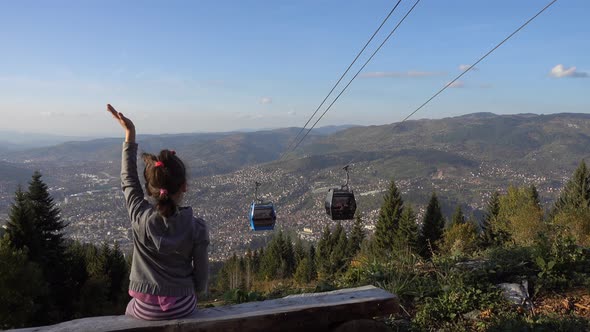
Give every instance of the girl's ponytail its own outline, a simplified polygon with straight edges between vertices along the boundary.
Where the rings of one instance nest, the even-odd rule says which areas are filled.
[[[145,164],[144,175],[146,182],[145,186],[147,194],[156,200],[156,206],[160,214],[164,217],[168,217],[174,214],[177,209],[177,203],[172,197],[176,195],[183,187],[186,183],[186,172],[184,164],[176,155],[175,151],[169,150],[162,150],[158,156],[146,153],[142,155]]]

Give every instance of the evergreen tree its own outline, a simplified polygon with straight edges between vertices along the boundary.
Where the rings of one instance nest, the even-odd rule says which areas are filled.
[[[334,245],[330,254],[330,269],[329,274],[334,275],[340,273],[344,270],[348,262],[348,239],[345,231],[341,223],[338,223],[332,235],[332,239],[331,241]]]
[[[590,171],[583,159],[580,164],[561,192],[560,196],[555,203],[552,213],[554,215],[563,210],[568,209],[573,209],[575,210],[590,207]]]
[[[53,198],[49,195],[47,185],[41,179],[42,174],[35,172],[29,185],[27,197],[31,205],[31,210],[33,215],[35,227],[41,232],[43,251],[43,258],[50,266],[58,261],[62,260],[65,249],[63,242],[63,229],[68,225],[63,223],[59,215],[61,211],[54,205]]]
[[[418,226],[416,221],[416,217],[413,210],[411,206],[404,207],[404,209],[400,219],[399,226],[396,239],[398,250],[404,250],[407,248],[416,254],[418,251],[418,239],[419,235]]]
[[[39,265],[27,259],[26,249],[14,249],[7,238],[0,240],[0,330],[23,327],[41,325],[45,323],[44,319],[45,314],[41,311],[45,309],[43,304],[47,302],[48,290],[48,286],[44,280],[42,272]]]
[[[299,265],[299,262],[306,257],[306,254],[302,239],[298,236],[294,247],[294,252],[296,265]]]
[[[539,207],[541,207],[540,195],[539,194],[535,185],[533,183],[529,189],[531,198],[532,198],[534,203]]]
[[[419,241],[419,246],[423,257],[427,258],[431,258],[431,251],[438,251],[438,243],[442,237],[445,223],[445,219],[442,214],[440,205],[436,193],[433,192],[425,213],[423,220],[421,234]]]
[[[493,245],[499,244],[497,239],[498,237],[494,230],[494,223],[498,218],[500,210],[500,196],[499,192],[495,191],[492,195],[486,206],[483,221],[481,225],[482,230],[481,237],[482,245],[485,247]]]
[[[451,225],[461,224],[465,224],[466,220],[461,207],[462,206],[458,205],[457,206],[452,216],[451,223]]]
[[[376,224],[374,239],[376,254],[388,256],[393,252],[396,235],[399,226],[399,222],[403,209],[403,202],[401,194],[394,181],[392,180],[381,207],[378,220]]]
[[[305,257],[299,261],[294,275],[294,278],[298,283],[303,284],[309,283],[311,280],[310,266],[308,257]]]
[[[309,248],[308,255],[307,259],[308,257],[309,268],[308,270],[310,275],[309,276],[309,280],[313,280],[317,279],[317,274],[316,255],[316,251],[315,247],[312,243]]]
[[[110,252],[108,263],[108,275],[110,283],[109,295],[108,297],[112,303],[123,310],[127,300],[127,294],[129,270],[124,256],[117,242],[116,241],[114,247]]]
[[[9,219],[6,230],[7,236],[10,241],[10,245],[16,249],[21,249],[25,248],[29,259],[38,262],[43,251],[41,240],[41,234],[35,226],[34,220],[30,205],[27,199],[26,193],[19,187],[15,193],[15,198],[10,210]]]
[[[284,266],[282,274],[284,278],[290,278],[295,271],[296,267],[295,261],[296,262],[294,250],[292,242],[290,236],[287,235],[283,244],[281,252],[281,261]]]
[[[330,254],[333,248],[332,237],[330,227],[326,225],[318,242],[315,261],[316,261],[317,272],[319,280],[325,280],[326,277],[328,277],[330,269]]]
[[[362,218],[360,213],[357,213],[350,237],[349,236],[348,256],[352,258],[360,251],[361,245],[365,237],[363,222]]]

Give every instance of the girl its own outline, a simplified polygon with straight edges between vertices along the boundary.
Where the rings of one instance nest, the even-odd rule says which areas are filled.
[[[121,179],[126,205],[132,224],[134,247],[129,288],[129,295],[133,297],[127,307],[126,314],[143,320],[160,320],[181,318],[194,312],[196,307],[195,291],[200,292],[206,290],[208,275],[208,258],[207,249],[209,242],[208,230],[204,220],[194,217],[191,207],[178,207],[187,188],[185,166],[172,150],[162,150],[159,155],[143,154],[145,186],[149,201],[145,199],[137,173],[137,145],[135,141],[135,128],[133,122],[108,104],[107,109],[126,131],[126,139],[123,145]]]

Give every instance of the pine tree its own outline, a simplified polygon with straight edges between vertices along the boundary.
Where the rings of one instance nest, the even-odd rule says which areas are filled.
[[[416,221],[416,217],[413,210],[411,206],[404,207],[404,209],[400,219],[399,226],[396,239],[398,250],[404,250],[408,247],[412,252],[417,253],[418,249],[418,239],[419,235],[418,226]]]
[[[399,222],[403,209],[403,202],[401,194],[394,181],[392,180],[380,210],[379,217],[376,226],[374,238],[376,253],[382,255],[389,256],[394,249],[396,234],[399,226]]]
[[[19,187],[15,193],[15,202],[12,204],[6,231],[11,246],[15,249],[20,249],[27,248],[26,252],[29,259],[36,262],[40,261],[43,251],[41,240],[41,234],[35,226],[33,214],[25,192]]]
[[[110,282],[109,298],[114,305],[122,309],[127,299],[126,290],[128,287],[128,278],[129,272],[125,258],[117,242],[115,244],[112,250],[110,250],[108,271],[108,275]]]
[[[316,251],[315,247],[312,243],[309,248],[308,254],[307,258],[308,258],[309,267],[308,272],[309,270],[309,280],[313,280],[317,279],[317,274],[316,255]]]
[[[31,205],[31,209],[34,219],[35,227],[41,232],[43,248],[43,256],[47,264],[52,265],[58,261],[62,260],[65,250],[63,239],[64,235],[63,230],[67,225],[61,219],[59,215],[61,211],[54,205],[53,198],[49,195],[47,185],[41,179],[42,174],[35,172],[29,185],[27,197]]]
[[[294,252],[296,265],[298,265],[300,261],[306,257],[306,254],[302,239],[299,237],[297,237],[294,248]]]
[[[427,258],[431,258],[431,251],[438,251],[438,242],[442,237],[445,223],[445,219],[442,214],[440,204],[436,195],[437,194],[433,192],[425,213],[423,220],[421,234],[419,242],[419,246],[423,257]]]
[[[365,237],[363,222],[362,218],[360,213],[357,213],[350,237],[349,236],[348,256],[352,258],[360,251],[361,245]]]
[[[499,192],[495,191],[488,202],[484,213],[484,217],[483,221],[481,225],[482,230],[481,237],[482,245],[485,247],[493,245],[499,244],[496,233],[494,224],[499,216],[500,208],[500,196]]]
[[[348,254],[347,256],[348,248],[348,239],[345,231],[341,223],[338,223],[332,235],[331,241],[334,245],[330,254],[330,268],[329,273],[332,275],[342,272],[347,264],[348,260]]]
[[[318,278],[323,280],[329,275],[330,267],[330,262],[329,258],[333,247],[333,243],[331,243],[332,237],[330,227],[326,225],[318,242],[317,247],[316,255],[315,259],[316,263]]]
[[[533,183],[529,189],[531,198],[532,198],[534,203],[539,207],[541,207],[540,195],[539,194],[535,185]]]
[[[580,164],[561,192],[560,196],[556,202],[552,211],[553,216],[561,211],[569,208],[575,210],[589,208],[590,206],[590,171],[583,159]]]
[[[261,277],[265,280],[276,278],[279,271],[281,267],[281,253],[284,241],[282,231],[279,231],[270,241],[267,246],[263,253],[260,257],[260,271]]]
[[[292,276],[296,269],[294,249],[291,240],[290,236],[287,235],[284,242],[282,243],[281,252],[281,263],[284,268],[282,268],[282,272],[279,274],[282,274],[284,278],[288,278]]]
[[[294,278],[298,283],[303,284],[309,283],[311,281],[310,276],[311,275],[310,270],[310,266],[308,257],[305,257],[299,261],[294,275]]]
[[[41,325],[45,324],[43,311],[44,309],[43,304],[47,302],[48,290],[48,286],[44,280],[42,272],[39,265],[27,259],[26,249],[15,249],[7,238],[0,240],[0,330]]]
[[[461,224],[465,224],[466,220],[461,207],[462,206],[458,205],[457,206],[452,216],[451,223],[451,225]]]

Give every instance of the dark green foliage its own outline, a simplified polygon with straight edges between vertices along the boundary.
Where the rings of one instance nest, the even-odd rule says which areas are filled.
[[[534,184],[529,188],[530,194],[530,195],[532,198],[534,203],[539,207],[541,207],[541,203],[539,194],[535,185]]]
[[[308,283],[312,280],[310,259],[308,257],[304,257],[303,259],[299,261],[295,272],[294,277],[295,281],[301,284],[304,284]]]
[[[10,308],[0,312],[12,314],[0,317],[0,327],[18,327],[36,325],[46,325],[69,319],[98,315],[122,314],[129,298],[127,294],[129,267],[117,244],[112,248],[104,244],[100,249],[90,244],[64,243],[64,229],[67,225],[60,220],[59,211],[41,178],[41,173],[35,172],[26,193],[19,188],[15,194],[15,201],[11,208],[10,220],[7,225],[7,235],[0,247],[1,254],[0,273],[0,306],[7,304]]]
[[[461,207],[462,206],[458,205],[455,210],[452,216],[450,225],[454,225],[465,224],[466,220]]]
[[[553,215],[562,210],[568,208],[581,209],[590,207],[590,172],[587,167],[585,161],[582,160],[580,164],[562,191],[559,198],[555,203],[552,213]]]
[[[316,258],[315,257],[318,277],[321,280],[325,279],[329,276],[330,272],[330,263],[329,259],[334,243],[332,243],[332,236],[331,231],[328,225],[326,225],[319,240],[317,245]]]
[[[285,235],[282,231],[279,231],[271,240],[263,252],[259,255],[260,263],[260,267],[257,274],[264,280],[290,278],[295,271],[296,265],[295,266],[296,259],[294,249],[290,237]]]
[[[14,203],[12,204],[6,231],[7,236],[10,241],[10,245],[15,249],[19,250],[25,248],[29,259],[32,259],[37,262],[42,252],[41,235],[34,222],[33,214],[26,193],[19,187],[15,194]]]
[[[349,241],[348,252],[350,257],[353,257],[360,251],[361,245],[365,237],[364,226],[361,214],[357,212],[354,224],[351,233],[349,237]]]
[[[59,215],[60,211],[55,205],[52,198],[49,194],[47,185],[41,179],[42,174],[35,172],[29,185],[27,197],[30,205],[34,220],[35,227],[40,233],[43,253],[43,257],[30,257],[35,261],[52,265],[56,262],[62,260],[65,250],[63,242],[63,229],[67,226],[61,219]]]
[[[29,261],[26,253],[26,249],[21,249],[15,250],[7,240],[0,240],[0,329],[17,328],[46,323],[41,318],[45,316],[42,311],[48,309],[42,305],[47,302],[49,290],[48,286],[43,277],[42,269],[36,263]]]
[[[422,224],[421,235],[419,239],[419,245],[422,256],[426,258],[431,257],[432,253],[438,251],[438,242],[442,239],[445,222],[445,218],[442,214],[441,207],[435,192],[433,192],[425,213]]]
[[[394,180],[392,180],[389,187],[388,191],[385,196],[379,213],[379,217],[375,227],[374,244],[376,254],[387,257],[391,255],[395,248],[396,233],[399,227],[399,221],[401,217],[403,209],[403,201],[401,195],[401,193],[397,187]]]
[[[483,310],[492,309],[499,306],[503,301],[500,291],[490,286],[486,288],[481,288],[468,285],[459,285],[443,289],[439,295],[433,298],[426,298],[425,304],[421,305],[414,319],[415,323],[422,328],[426,328],[434,330],[438,328],[450,328],[456,323],[465,319],[465,315],[474,310]]]
[[[293,249],[294,251],[295,261],[296,265],[298,265],[300,261],[304,259],[306,255],[305,249],[303,243],[303,242],[300,237],[298,237],[295,243],[295,245]]]
[[[312,243],[309,248],[307,259],[308,259],[309,269],[310,277],[309,275],[310,280],[313,280],[317,279],[318,274],[317,270],[316,259],[316,250],[314,245]]]
[[[317,275],[320,280],[332,280],[336,275],[344,273],[350,261],[349,246],[349,241],[343,226],[339,223],[332,231],[327,225],[319,240],[315,260],[317,268]]]
[[[348,255],[348,239],[345,231],[341,223],[338,223],[332,235],[332,241],[334,245],[330,254],[330,274],[343,273],[348,264],[350,258]]]
[[[501,240],[498,235],[495,231],[494,224],[499,216],[500,208],[500,196],[499,192],[495,191],[492,195],[486,206],[486,209],[484,213],[484,218],[481,224],[482,231],[481,234],[481,238],[482,246],[487,247],[494,245],[500,244]]]
[[[404,207],[404,209],[399,222],[399,227],[396,236],[396,246],[398,250],[402,250],[409,249],[411,252],[418,253],[418,236],[419,238],[418,226],[416,222],[416,217],[413,210],[411,206]]]

